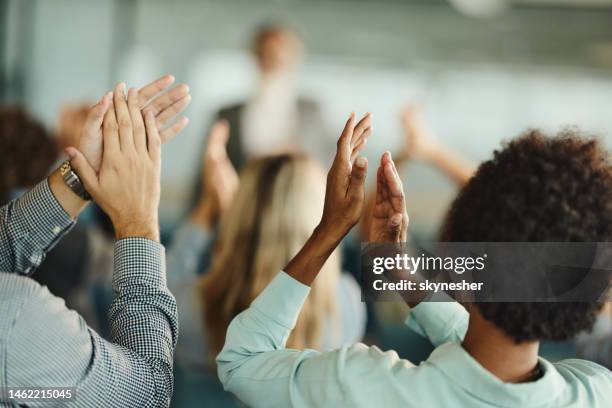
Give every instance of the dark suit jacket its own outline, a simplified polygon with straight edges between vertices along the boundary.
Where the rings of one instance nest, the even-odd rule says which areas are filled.
[[[298,133],[301,139],[301,144],[306,152],[311,154],[326,164],[327,160],[326,153],[333,154],[333,151],[327,153],[328,147],[327,136],[320,109],[314,101],[299,98],[297,103],[298,105]],[[241,117],[245,104],[241,103],[236,105],[230,106],[222,109],[216,114],[216,119],[224,119],[228,121],[230,128],[230,135],[227,148],[229,157],[232,163],[239,172],[249,159],[245,155],[242,140]]]

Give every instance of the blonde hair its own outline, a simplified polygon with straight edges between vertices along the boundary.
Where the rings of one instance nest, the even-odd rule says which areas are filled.
[[[303,155],[285,154],[254,160],[246,166],[240,177],[240,186],[233,203],[222,218],[219,238],[214,251],[213,262],[210,271],[201,278],[198,286],[201,304],[204,310],[204,322],[211,354],[216,355],[224,345],[226,331],[232,319],[246,308],[301,248],[307,240],[318,223],[322,213],[325,190],[325,174],[317,163]],[[336,313],[334,299],[340,271],[339,257],[335,252],[326,263],[315,282],[297,321],[297,325],[289,337],[287,345],[292,348],[318,348],[325,318],[335,319]]]

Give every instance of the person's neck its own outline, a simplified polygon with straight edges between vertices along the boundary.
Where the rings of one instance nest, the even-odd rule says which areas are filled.
[[[465,350],[488,371],[504,382],[513,383],[532,381],[538,365],[539,341],[517,343],[492,323],[486,320],[479,312],[472,310],[470,314],[469,326],[462,345]]]

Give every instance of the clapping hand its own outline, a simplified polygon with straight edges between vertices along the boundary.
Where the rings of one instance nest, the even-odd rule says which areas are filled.
[[[401,113],[401,120],[404,131],[405,138],[404,155],[408,158],[414,158],[428,160],[433,156],[438,148],[438,143],[436,137],[429,127],[424,118],[421,108],[415,104],[410,104],[403,109]]]
[[[157,128],[161,129],[160,136],[162,143],[172,139],[187,126],[189,120],[183,116],[173,124],[168,126],[170,120],[183,112],[191,101],[188,85],[180,84],[173,88],[167,89],[174,81],[174,76],[166,75],[137,90],[136,101],[136,107],[143,112],[151,111],[156,121]],[[112,103],[113,93],[109,92],[103,96],[99,102],[91,108],[81,132],[80,139],[77,144],[78,148],[83,154],[95,171],[99,171],[103,153],[102,130],[102,124],[106,113]]]
[[[359,220],[365,202],[365,180],[367,172],[367,159],[358,156],[372,131],[371,114],[367,114],[355,125],[355,115],[351,114],[338,141],[336,154],[328,175],[322,219],[310,238],[301,250],[289,263],[285,269],[286,273],[306,285],[311,285],[323,265],[342,239]]]
[[[371,120],[371,115],[367,114],[355,125],[355,115],[351,114],[337,143],[337,151],[327,177],[327,182],[324,209],[320,227],[332,239],[339,242],[349,231],[360,218],[365,198],[365,189],[364,184],[367,171],[367,158],[357,156],[366,143],[372,131]]]
[[[229,124],[224,120],[219,120],[211,127],[203,158],[203,166],[202,170],[203,174],[203,194],[192,215],[192,220],[201,225],[205,228],[209,228],[227,209],[231,203],[239,184],[239,177],[227,154],[226,148],[229,137]]]
[[[405,205],[405,198],[401,180],[394,163],[389,152],[385,152],[381,158],[380,166],[377,171],[377,179],[375,203],[372,212],[372,218],[370,224],[369,241],[382,243],[386,242],[397,243],[406,242],[409,219],[407,213]]]
[[[83,153],[72,147],[68,148],[67,152],[70,157],[72,166],[80,177],[86,189],[111,219],[118,239],[129,237],[143,237],[159,242],[158,210],[160,194],[161,151],[162,137],[158,130],[154,110],[148,110],[143,118],[138,90],[131,88],[125,101],[125,84],[118,84],[113,95],[113,106],[106,109],[102,122],[103,156],[99,169],[95,169]]]

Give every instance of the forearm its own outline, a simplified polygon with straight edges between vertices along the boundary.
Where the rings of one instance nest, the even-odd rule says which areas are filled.
[[[438,168],[456,182],[460,186],[465,185],[475,172],[475,170],[472,165],[467,164],[450,152],[444,149],[437,149],[428,157],[428,161]]]
[[[325,231],[322,227],[318,226],[299,253],[289,262],[285,269],[286,273],[290,276],[306,286],[310,286],[317,276],[324,264],[340,242],[341,238],[334,238],[335,234]]]
[[[164,250],[160,244],[143,238],[127,238],[117,242],[115,248],[115,269],[113,279],[113,287],[116,297],[109,311],[109,321],[111,329],[111,340],[115,343],[131,350],[149,364],[151,376],[143,380],[155,383],[155,388],[159,394],[155,399],[159,401],[168,400],[172,390],[172,367],[173,351],[176,344],[178,332],[176,301],[166,286]]]
[[[429,339],[435,347],[447,342],[462,342],[468,327],[469,315],[465,308],[444,294],[444,299],[429,300],[421,303],[412,309],[405,323],[413,330]]]
[[[167,251],[166,262],[168,274],[168,286],[175,296],[179,288],[191,283],[197,279],[200,271],[198,269],[202,254],[209,250],[212,239],[212,231],[204,228],[191,219],[182,225],[176,232],[173,240]]]
[[[50,187],[50,183],[57,184],[49,179],[41,182],[21,197],[0,208],[0,271],[24,274],[30,274],[41,264],[45,256],[70,229],[74,225],[74,221],[56,198]]]

